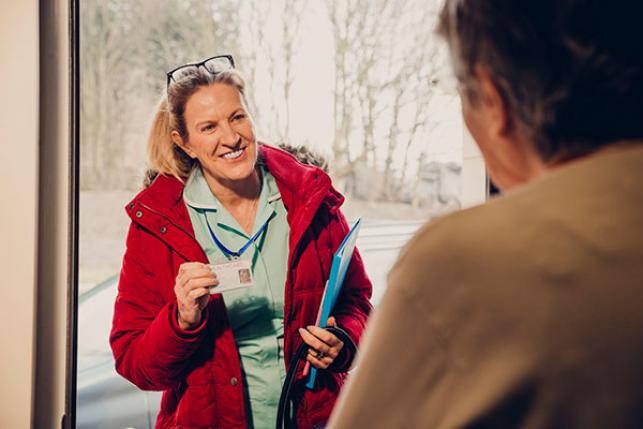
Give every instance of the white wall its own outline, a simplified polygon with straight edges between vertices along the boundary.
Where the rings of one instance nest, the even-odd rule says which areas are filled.
[[[0,193],[3,197],[3,205],[1,209],[0,236],[2,240],[0,251],[0,261],[2,308],[0,312],[0,378],[2,385],[0,392],[0,428],[27,428],[31,426],[33,385],[34,373],[33,369],[35,338],[34,334],[36,305],[36,261],[38,164],[39,85],[38,64],[39,59],[38,4],[37,0],[3,1],[0,5],[0,56],[1,60],[0,81],[0,148],[2,163]]]

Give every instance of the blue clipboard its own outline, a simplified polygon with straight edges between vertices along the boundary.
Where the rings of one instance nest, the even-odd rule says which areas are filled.
[[[346,273],[351,261],[359,231],[361,223],[361,218],[359,218],[352,227],[338,248],[333,257],[329,278],[326,285],[322,299],[317,319],[317,326],[325,328],[328,319],[339,295]],[[308,381],[306,384],[307,389],[313,389],[317,372],[317,368],[311,367]]]

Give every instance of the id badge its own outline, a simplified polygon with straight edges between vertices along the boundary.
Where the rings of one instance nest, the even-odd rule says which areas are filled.
[[[208,264],[209,267],[217,277],[220,284],[209,288],[209,294],[216,294],[228,291],[244,288],[249,288],[253,286],[254,282],[250,261],[246,260],[237,260],[219,264]]]

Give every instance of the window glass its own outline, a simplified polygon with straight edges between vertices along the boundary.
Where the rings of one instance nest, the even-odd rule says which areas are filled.
[[[129,220],[123,208],[143,187],[146,168],[146,139],[154,112],[165,93],[166,72],[179,65],[221,54],[233,54],[237,68],[247,80],[247,96],[261,142],[287,146],[298,152],[311,151],[326,162],[335,187],[347,197],[342,209],[349,221],[364,218],[358,245],[374,287],[373,302],[377,306],[386,288],[386,275],[399,251],[421,224],[437,215],[460,208],[472,182],[465,179],[469,163],[462,161],[465,136],[455,85],[451,79],[444,47],[433,31],[440,1],[343,0],[339,1],[266,0],[89,0],[80,2],[81,119],[79,291],[78,427],[152,427],[159,404],[159,394],[139,391],[115,373],[108,340],[119,273]]]

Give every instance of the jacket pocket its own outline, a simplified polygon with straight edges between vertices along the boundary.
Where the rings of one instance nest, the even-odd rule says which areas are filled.
[[[209,428],[217,426],[217,418],[218,410],[216,404],[216,387],[212,383],[198,386],[188,386],[177,407],[176,420],[176,425],[195,429],[200,428]]]

